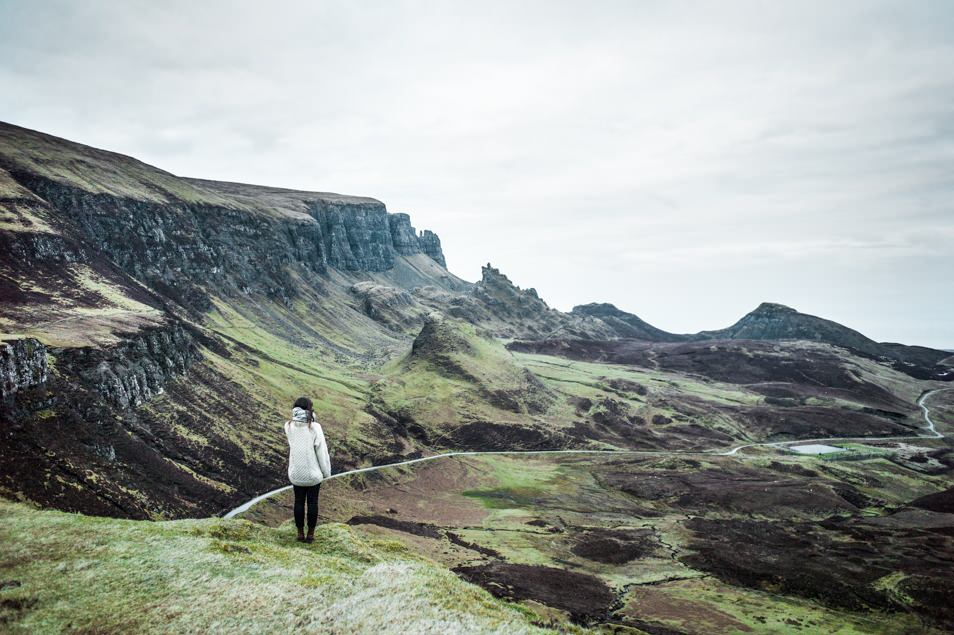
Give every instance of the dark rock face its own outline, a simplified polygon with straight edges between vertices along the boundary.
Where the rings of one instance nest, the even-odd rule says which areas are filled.
[[[57,362],[62,371],[74,373],[80,380],[92,387],[113,406],[122,409],[138,405],[163,391],[167,382],[186,371],[200,356],[198,349],[190,335],[179,324],[166,328],[154,328],[144,329],[112,348],[104,350],[89,347],[57,350],[56,354]]]
[[[206,205],[164,204],[91,194],[55,183],[26,176],[21,179],[72,222],[86,238],[86,243],[98,249],[123,271],[188,308],[201,312],[211,308],[206,294],[196,283],[201,282],[224,293],[259,290],[273,297],[282,297],[289,286],[283,266],[294,260],[309,268],[320,270],[328,260],[320,242],[320,230],[317,225],[291,221],[281,228],[278,221],[237,210]]]
[[[384,205],[379,203],[347,203],[316,201],[309,206],[309,212],[319,223],[318,239],[325,249],[327,264],[336,268],[354,271],[385,271],[393,267],[395,252],[391,237],[391,228]]]
[[[441,266],[446,268],[446,262],[441,247],[441,243],[438,235],[429,230],[424,230],[418,235],[418,240],[420,245],[421,251],[440,264]]]
[[[93,194],[28,174],[17,173],[17,179],[49,202],[54,209],[78,228],[86,242],[98,248],[123,271],[188,308],[201,312],[210,309],[207,296],[197,282],[224,293],[259,291],[284,302],[294,296],[294,286],[284,268],[291,264],[321,273],[328,267],[352,271],[386,271],[394,267],[396,254],[409,255],[424,252],[443,265],[444,260],[437,237],[418,239],[407,214],[389,214],[382,203],[368,199],[359,201],[317,200],[308,203],[307,212],[312,220],[302,216],[273,216],[209,204],[161,203]]]
[[[390,227],[392,243],[396,252],[403,255],[411,255],[419,253],[424,253],[442,266],[446,268],[446,263],[438,236],[429,230],[425,230],[417,234],[411,225],[409,215],[402,213],[393,213],[388,216]]]
[[[370,282],[360,282],[351,286],[350,291],[360,302],[360,308],[367,316],[392,330],[400,332],[408,330],[420,324],[422,310],[409,292],[402,289]]]
[[[48,369],[46,347],[36,340],[29,338],[0,343],[0,394],[4,399],[20,390],[33,387],[43,383],[47,380]]]
[[[421,247],[414,229],[411,224],[409,215],[404,213],[394,213],[389,216],[390,229],[392,242],[397,253],[404,255],[412,255],[421,252]]]

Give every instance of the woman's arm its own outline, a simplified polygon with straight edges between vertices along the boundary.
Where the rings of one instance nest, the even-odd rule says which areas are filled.
[[[324,478],[331,477],[331,469],[330,458],[322,428],[319,424],[314,423],[316,435],[315,440],[315,450],[320,468]]]

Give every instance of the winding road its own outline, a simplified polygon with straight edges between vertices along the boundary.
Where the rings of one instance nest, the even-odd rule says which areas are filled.
[[[802,439],[791,441],[745,444],[726,450],[713,449],[690,451],[665,450],[529,450],[471,451],[455,451],[388,464],[377,465],[334,474],[322,482],[353,475],[452,457],[487,455],[568,455],[577,454],[604,455],[608,454],[633,456],[642,455],[661,455],[665,456],[686,455],[736,456],[741,450],[758,447],[774,447],[779,448],[792,445],[830,442],[867,441],[896,441],[926,439],[939,439],[945,437],[936,428],[930,416],[930,410],[925,402],[931,395],[954,388],[941,388],[925,392],[917,401],[927,425],[926,429],[929,434],[908,436],[864,437],[838,437],[807,439]],[[225,514],[223,518],[228,519],[245,512],[256,504],[277,494],[292,489],[290,484],[257,496]]]

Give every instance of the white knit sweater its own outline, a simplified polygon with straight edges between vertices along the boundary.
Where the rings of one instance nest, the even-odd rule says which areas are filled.
[[[289,445],[289,457],[288,478],[293,485],[304,486],[312,486],[331,476],[331,467],[329,454],[322,428],[317,422],[312,422],[309,426],[305,421],[295,419],[286,422],[284,428]]]

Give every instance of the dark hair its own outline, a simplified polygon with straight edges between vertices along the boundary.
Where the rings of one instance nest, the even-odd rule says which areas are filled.
[[[308,420],[310,424],[313,420],[314,421],[313,404],[309,398],[302,396],[297,399],[294,403],[292,408],[300,408],[308,412]]]

